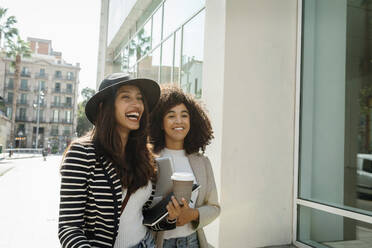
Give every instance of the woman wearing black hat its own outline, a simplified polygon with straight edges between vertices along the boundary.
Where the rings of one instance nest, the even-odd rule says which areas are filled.
[[[85,109],[87,117],[94,125],[91,134],[72,143],[66,151],[61,168],[61,182],[59,224],[59,237],[62,247],[112,247],[116,248],[139,247],[154,247],[154,241],[150,233],[142,223],[142,209],[150,205],[154,191],[152,180],[154,179],[155,171],[152,156],[147,147],[147,133],[148,115],[159,99],[160,91],[158,84],[150,79],[132,79],[123,73],[114,73],[102,81],[98,91],[88,102]],[[168,206],[169,216],[152,229],[163,230],[175,228],[176,219],[180,212],[180,208],[176,200],[172,199]]]

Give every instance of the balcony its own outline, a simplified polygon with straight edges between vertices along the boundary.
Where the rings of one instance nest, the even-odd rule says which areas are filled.
[[[51,130],[50,135],[53,136],[58,136],[58,130]]]
[[[20,91],[24,91],[29,92],[30,90],[30,88],[26,86],[27,87],[20,87],[19,89]]]
[[[63,132],[63,136],[70,136],[71,134],[70,130],[64,130]]]
[[[72,81],[73,81],[77,78],[76,77],[72,76],[67,76],[66,75],[65,80]]]
[[[44,88],[39,89],[45,93],[49,92],[48,91],[48,87],[44,87]],[[39,91],[38,87],[35,87],[33,91],[36,93]]]
[[[52,91],[52,93],[62,93],[60,88],[53,88]]]
[[[45,73],[35,73],[35,78],[40,79],[48,79],[49,75]]]
[[[64,106],[60,103],[56,102],[52,102],[51,105],[52,108],[60,108]]]
[[[61,104],[62,107],[67,108],[72,108],[72,106],[73,108],[72,103],[65,103]]]
[[[5,104],[13,104],[13,99],[6,99],[5,102]]]
[[[62,119],[61,122],[64,124],[72,124],[72,120],[70,119],[71,120],[66,119]]]
[[[28,107],[28,101],[26,100],[18,100],[17,103],[17,105],[27,105]]]
[[[43,117],[39,117],[39,123],[43,123],[46,122],[45,118]],[[37,118],[35,118],[34,117],[33,122],[37,123]]]
[[[73,93],[72,89],[66,89],[62,91],[62,93],[67,94],[73,94]]]
[[[62,80],[63,78],[64,77],[60,74],[55,74],[54,77],[54,79],[58,79]]]
[[[40,107],[44,108],[44,107],[48,106],[47,105],[46,101],[38,103],[40,104]],[[33,101],[33,104],[37,105],[37,101],[35,101],[37,100]]]
[[[22,121],[23,122],[27,122],[28,120],[26,116],[16,116],[16,121],[18,122]]]
[[[31,73],[30,72],[22,71],[20,75],[22,76],[20,77],[31,77]]]

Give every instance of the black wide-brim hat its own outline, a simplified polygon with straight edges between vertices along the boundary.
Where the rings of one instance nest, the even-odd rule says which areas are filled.
[[[115,73],[106,77],[101,83],[99,87],[99,91],[95,95],[90,98],[85,107],[85,112],[88,119],[91,123],[95,124],[98,108],[100,103],[104,101],[109,97],[115,97],[115,93],[118,88],[124,85],[132,85],[136,86],[140,89],[143,96],[146,100],[150,113],[157,103],[159,99],[160,95],[160,88],[158,84],[154,81],[150,79],[142,78],[131,78],[128,74],[122,73]]]

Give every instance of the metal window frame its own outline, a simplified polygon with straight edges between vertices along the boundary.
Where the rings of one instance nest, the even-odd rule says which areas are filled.
[[[295,124],[294,147],[294,152],[293,156],[294,160],[294,165],[293,176],[294,180],[293,191],[293,206],[292,241],[295,246],[302,248],[310,248],[312,247],[298,240],[297,241],[298,213],[298,206],[303,206],[344,217],[372,224],[372,216],[356,212],[338,207],[332,206],[309,200],[299,198],[298,193],[299,179],[299,163],[300,121],[301,88],[301,70],[302,48],[302,28],[303,2],[304,0],[297,0],[297,39],[296,72],[296,83],[295,90],[296,94],[295,105]]]

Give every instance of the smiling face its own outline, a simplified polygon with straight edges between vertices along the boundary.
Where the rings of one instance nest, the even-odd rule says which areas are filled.
[[[131,85],[124,85],[117,90],[115,101],[115,117],[117,126],[120,133],[124,133],[129,134],[130,131],[139,129],[140,125],[140,122],[144,109],[143,97],[138,87]]]
[[[190,118],[189,111],[183,103],[173,107],[165,113],[163,120],[163,128],[165,132],[165,144],[167,148],[174,149],[183,149],[183,144],[184,140],[188,133],[190,129]]]

